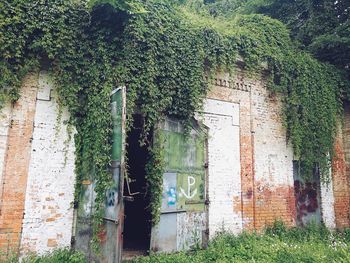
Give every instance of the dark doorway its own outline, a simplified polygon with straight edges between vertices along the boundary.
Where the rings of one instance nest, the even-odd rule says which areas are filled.
[[[143,255],[147,254],[150,246],[151,218],[149,210],[149,199],[146,189],[146,177],[145,167],[149,157],[148,144],[140,146],[140,136],[142,132],[143,120],[140,115],[135,115],[134,118],[133,128],[127,133],[127,144],[126,148],[128,160],[128,178],[130,179],[125,180],[124,190],[125,202],[125,216],[123,238],[124,247],[123,256],[124,259],[130,259],[135,256]]]

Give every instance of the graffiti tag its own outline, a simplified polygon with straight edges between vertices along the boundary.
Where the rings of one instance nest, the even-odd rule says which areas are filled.
[[[181,193],[188,199],[192,199],[197,193],[197,189],[195,189],[191,194],[191,186],[195,185],[195,181],[196,182],[194,177],[190,176],[188,176],[187,181],[188,181],[187,188],[187,193],[185,192],[183,188],[180,188]]]

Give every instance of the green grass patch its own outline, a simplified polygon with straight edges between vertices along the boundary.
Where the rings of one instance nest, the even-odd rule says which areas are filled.
[[[15,253],[10,255],[3,261],[0,260],[0,262],[9,263],[20,263],[18,262],[25,263],[86,263],[88,262],[85,257],[82,253],[73,251],[68,249],[58,249],[52,252],[41,256],[31,255],[28,256],[24,258],[20,261]]]
[[[263,234],[250,233],[244,233],[238,236],[226,233],[221,233],[214,239],[210,243],[206,250],[196,250],[171,254],[158,254],[147,257],[141,257],[134,260],[133,263],[159,263],[188,262],[194,263],[215,262],[220,263],[237,262],[264,262],[268,263],[275,262],[291,263],[308,262],[350,262],[350,230],[332,232],[323,226],[310,225],[303,229],[297,228],[287,229],[282,223],[276,223],[273,227],[267,228]]]

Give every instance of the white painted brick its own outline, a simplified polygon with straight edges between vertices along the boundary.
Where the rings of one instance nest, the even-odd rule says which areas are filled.
[[[335,220],[334,199],[333,186],[332,177],[329,181],[325,181],[321,180],[321,210],[323,223],[330,229],[334,229],[336,226]]]
[[[39,90],[35,116],[31,158],[29,168],[25,206],[25,213],[23,223],[23,229],[21,243],[21,253],[34,252],[40,254],[50,251],[56,247],[48,247],[49,238],[57,241],[57,247],[63,247],[70,246],[73,218],[73,208],[75,176],[74,171],[74,145],[73,140],[68,144],[69,148],[65,150],[65,142],[68,137],[66,126],[62,123],[70,117],[66,109],[63,110],[62,117],[59,123],[57,123],[58,111],[58,106],[56,101],[52,97],[50,101],[50,92],[54,87],[47,72],[41,71],[39,77]]]
[[[255,177],[257,181],[264,181],[268,182],[275,187],[282,186],[294,186],[293,171],[293,150],[291,146],[287,144],[286,137],[286,131],[282,123],[282,107],[278,96],[275,96],[270,100],[268,92],[261,82],[257,82],[254,89],[252,89],[252,109],[254,118],[253,122],[254,140]]]
[[[208,185],[208,193],[210,202],[209,209],[209,233],[211,238],[219,231],[224,230],[235,233],[241,232],[242,228],[242,222],[241,211],[235,211],[233,200],[240,199],[240,161],[239,138],[239,128],[237,124],[239,123],[239,105],[232,103],[215,100],[206,99],[204,109],[204,124],[209,128],[208,149],[209,172]]]
[[[1,110],[0,115],[0,186],[2,186],[3,181],[4,165],[6,156],[8,136],[9,129],[11,121],[11,118],[12,108],[10,103],[6,103]],[[2,187],[0,187],[0,204],[1,206]]]

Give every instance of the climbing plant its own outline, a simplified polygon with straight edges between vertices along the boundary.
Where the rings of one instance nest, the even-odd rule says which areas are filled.
[[[337,116],[341,113],[343,93],[350,87],[340,71],[329,65],[320,63],[309,54],[298,49],[289,36],[289,32],[281,22],[262,15],[239,15],[223,20],[215,12],[215,18],[210,10],[194,11],[199,6],[187,1],[153,1],[131,0],[127,1],[45,0],[0,1],[0,102],[15,101],[19,96],[20,82],[26,73],[39,67],[40,61],[47,60],[51,62],[51,69],[57,83],[60,104],[68,108],[71,115],[70,124],[76,127],[75,143],[76,149],[76,196],[78,196],[82,179],[93,179],[96,183],[95,234],[102,222],[103,206],[106,190],[112,185],[112,175],[107,171],[111,161],[111,130],[110,93],[115,85],[127,85],[127,128],[132,126],[132,114],[138,109],[144,118],[143,140],[147,138],[153,127],[166,115],[176,116],[188,124],[197,109],[201,107],[202,101],[210,87],[205,80],[219,70],[232,72],[236,66],[237,57],[243,57],[246,72],[259,72],[263,65],[267,65],[269,73],[266,81],[271,92],[282,94],[285,124],[296,155],[307,164],[310,172],[316,162],[324,169],[328,167],[332,153],[337,124]],[[155,145],[147,168],[148,191],[151,195],[151,210],[154,223],[158,223],[163,170],[162,147]]]

